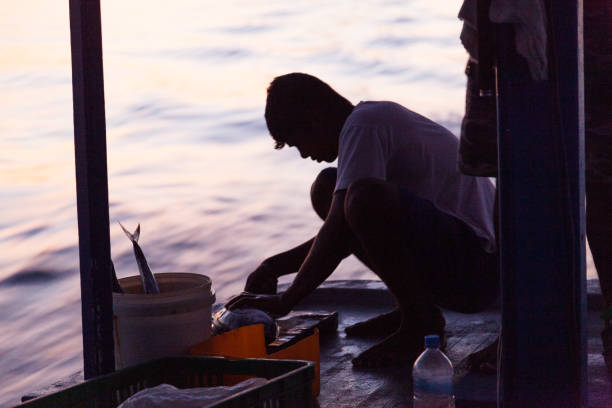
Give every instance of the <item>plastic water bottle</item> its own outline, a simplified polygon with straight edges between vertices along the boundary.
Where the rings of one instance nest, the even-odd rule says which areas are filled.
[[[412,372],[414,397],[413,404],[413,408],[455,408],[455,398],[453,392],[453,368],[452,364],[445,354],[440,349],[440,337],[437,335],[426,335],[425,340],[426,350],[418,357],[414,364]]]

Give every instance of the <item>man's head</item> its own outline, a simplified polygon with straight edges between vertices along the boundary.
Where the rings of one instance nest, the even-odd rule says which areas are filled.
[[[348,100],[340,95],[324,82],[313,76],[302,73],[291,73],[275,78],[268,88],[265,115],[266,123],[271,135],[276,142],[275,148],[280,149],[286,144],[297,147],[303,158],[310,157],[314,160],[332,162],[338,155],[338,137],[345,121],[354,107]]]

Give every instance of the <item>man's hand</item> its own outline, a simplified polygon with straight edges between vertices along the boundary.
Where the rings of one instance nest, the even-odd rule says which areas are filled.
[[[225,306],[228,310],[242,309],[249,308],[258,309],[268,313],[273,317],[280,317],[290,313],[290,306],[286,305],[281,295],[254,294],[252,293],[243,293],[229,301]]]
[[[244,290],[247,292],[258,294],[276,294],[277,290],[277,276],[269,264],[264,262],[258,266],[257,269],[250,274],[247,279]]]

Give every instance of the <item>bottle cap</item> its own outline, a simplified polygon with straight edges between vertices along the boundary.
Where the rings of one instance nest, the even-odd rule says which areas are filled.
[[[426,335],[425,338],[425,347],[428,348],[439,348],[440,346],[440,339],[439,335],[438,335],[432,334],[434,335]]]

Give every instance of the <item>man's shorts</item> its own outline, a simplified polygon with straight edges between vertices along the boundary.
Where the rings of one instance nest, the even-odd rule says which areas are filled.
[[[488,253],[484,250],[482,241],[469,226],[457,218],[439,210],[429,201],[415,196],[400,188],[400,199],[405,210],[403,222],[404,226],[406,250],[415,271],[420,274],[424,286],[433,296],[435,304],[448,309],[465,313],[479,312],[497,300],[499,289],[498,253]]]

